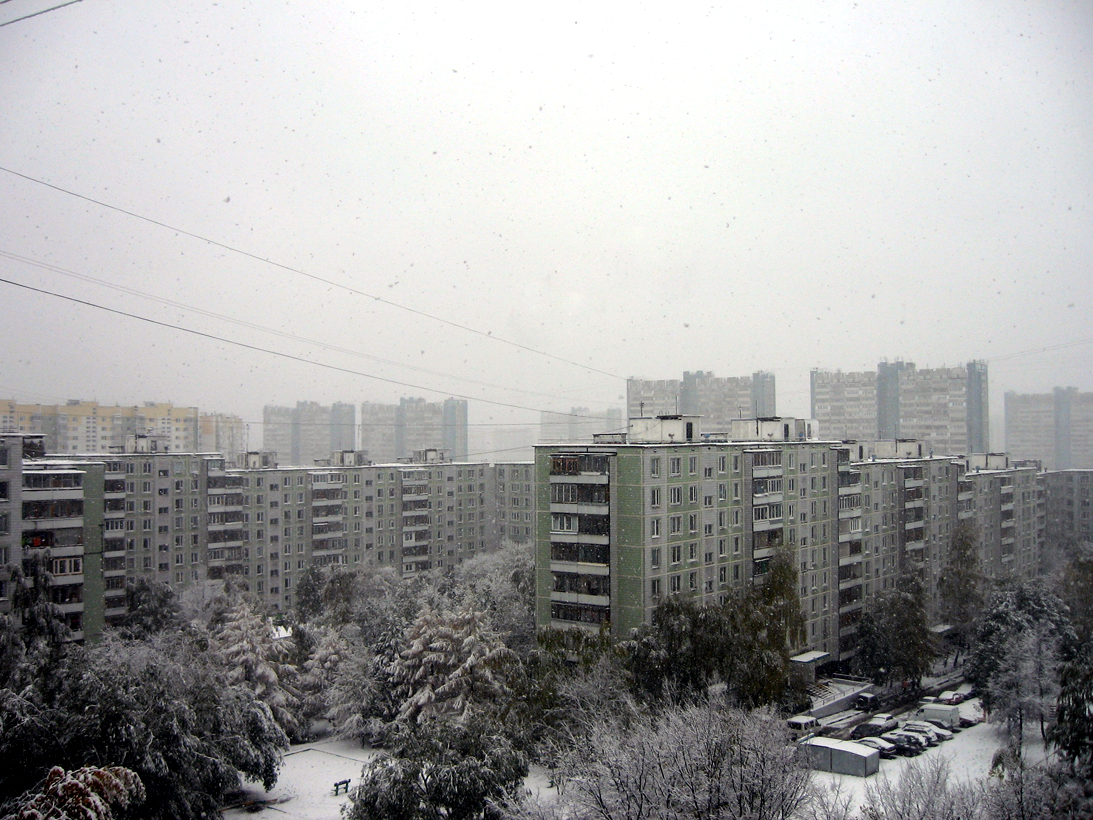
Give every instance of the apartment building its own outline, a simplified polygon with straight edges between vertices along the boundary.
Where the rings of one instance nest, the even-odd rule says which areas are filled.
[[[681,380],[648,380],[632,378],[627,380],[627,410],[629,418],[648,417],[670,414],[702,415],[704,429],[708,431],[728,431],[731,422],[737,419],[774,417],[776,413],[776,386],[774,373],[759,371],[745,377],[717,377],[710,371],[684,372]]]
[[[314,402],[298,402],[295,407],[266,406],[263,411],[263,451],[277,453],[279,460],[287,464],[306,466],[329,456],[332,451],[356,450],[356,408],[354,404],[336,403],[328,407]]]
[[[51,453],[73,453],[104,452],[113,447],[123,446],[128,435],[159,435],[171,451],[192,452],[198,448],[198,409],[193,407],[176,407],[169,403],[148,402],[139,406],[107,406],[92,402],[73,400],[61,405],[21,404],[11,400],[0,400],[0,430],[44,434],[45,449]]]
[[[987,452],[989,441],[989,418],[987,365],[982,361],[951,368],[919,369],[911,362],[881,362],[876,371],[849,373],[814,370],[811,374],[811,411],[824,435],[851,440],[913,439],[924,442],[928,450],[945,456]]]
[[[235,415],[215,413],[200,413],[199,418],[199,432],[197,452],[213,452],[222,454],[230,463],[241,454],[248,450],[248,433],[247,426],[241,418]]]
[[[440,402],[429,402],[422,398],[404,398],[397,405],[366,402],[361,405],[361,447],[374,463],[386,463],[413,457],[414,453],[425,450],[445,450],[455,461],[466,460],[469,452],[468,427],[468,405],[466,400],[450,398]]]
[[[897,440],[862,443],[818,440],[810,421],[787,419],[736,421],[726,434],[702,434],[698,417],[676,416],[633,420],[629,436],[599,437],[594,445],[543,445],[536,452],[537,625],[599,629],[605,622],[617,639],[651,618],[654,607],[668,595],[683,594],[703,602],[722,601],[732,588],[763,583],[772,554],[785,545],[794,550],[806,631],[806,650],[824,653],[824,662],[849,660],[856,653],[858,625],[870,596],[893,586],[902,573],[913,573],[923,581],[929,615],[936,620],[940,609],[938,590],[956,528],[965,523],[976,533],[982,572],[989,578],[1038,574],[1046,521],[1043,490],[1034,466],[1012,465],[1004,455],[953,457],[931,455],[925,443]]]
[[[78,460],[44,460],[44,436],[24,434],[0,435],[0,555],[4,567],[0,575],[0,611],[10,611],[12,594],[10,564],[21,562],[26,566],[29,559],[36,555],[46,559],[46,570],[53,576],[49,593],[76,641],[98,639],[116,603],[107,599],[104,568],[104,463]],[[124,580],[121,586],[124,608]]]
[[[630,434],[598,437],[595,445],[545,445],[536,448],[537,625],[599,629],[605,623],[617,639],[650,618],[656,605],[670,595],[683,594],[708,603],[724,600],[732,588],[748,583],[763,583],[773,554],[785,544],[794,548],[802,567],[802,602],[809,647],[838,658],[837,578],[842,528],[848,543],[858,531],[848,518],[840,520],[838,443],[816,440],[810,421],[793,419],[737,420],[726,434],[702,434],[699,416],[675,415],[631,420]]]
[[[1093,469],[1070,469],[1046,472],[1042,477],[1046,492],[1047,516],[1048,566],[1055,565],[1062,557],[1062,551],[1070,545],[1078,543],[1093,543]]]
[[[1065,470],[1075,468],[1093,468],[1093,393],[1083,393],[1072,387],[1056,387],[1052,393],[1036,394],[1022,394],[1010,391],[1005,394],[1005,416],[1006,450],[1014,459],[1037,459],[1049,470]]]
[[[487,487],[492,487],[492,505],[489,511],[489,522],[488,531],[492,540],[491,547],[496,548],[506,543],[521,544],[531,543],[534,539],[535,525],[535,475],[534,462],[497,462],[490,466],[488,473],[492,477]]]

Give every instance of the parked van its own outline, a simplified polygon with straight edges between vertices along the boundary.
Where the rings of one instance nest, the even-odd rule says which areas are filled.
[[[930,722],[936,722],[949,729],[961,727],[960,712],[959,706],[936,703],[922,704],[914,715],[914,719]]]
[[[820,727],[819,721],[815,717],[805,714],[801,714],[788,719],[787,724],[793,739],[796,740],[817,733]]]

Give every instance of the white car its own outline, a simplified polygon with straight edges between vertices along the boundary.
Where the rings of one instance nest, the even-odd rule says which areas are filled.
[[[953,739],[953,733],[945,728],[937,726],[931,723],[922,721],[909,721],[904,724],[904,728],[909,729],[920,729],[931,732],[941,741],[945,741]]]
[[[900,731],[907,733],[911,733],[920,736],[925,741],[927,746],[937,746],[941,741],[940,736],[933,731],[933,727],[927,728],[921,725],[910,723],[905,723],[900,727]]]

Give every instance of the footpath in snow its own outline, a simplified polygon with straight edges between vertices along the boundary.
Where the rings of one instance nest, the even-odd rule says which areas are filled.
[[[267,793],[259,785],[246,783],[243,798],[223,813],[226,818],[252,817],[255,810],[261,805],[264,816],[289,820],[338,820],[341,815],[341,806],[347,802],[347,795],[344,791],[334,796],[334,783],[349,779],[351,788],[358,784],[363,764],[378,753],[372,749],[361,747],[360,741],[328,739],[311,743],[293,746],[285,755],[277,784]]]

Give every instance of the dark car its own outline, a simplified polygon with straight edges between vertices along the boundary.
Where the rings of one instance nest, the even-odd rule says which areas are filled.
[[[854,708],[863,711],[872,711],[877,708],[879,702],[876,694],[866,693],[862,693],[856,697],[853,703]]]

